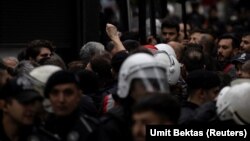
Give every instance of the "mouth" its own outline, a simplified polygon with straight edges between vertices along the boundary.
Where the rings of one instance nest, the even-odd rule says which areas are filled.
[[[35,116],[36,115],[32,113],[28,113],[24,115],[27,119],[32,120],[33,120]]]
[[[63,111],[66,110],[66,107],[64,106],[58,106],[55,108],[59,111]]]
[[[217,59],[221,61],[222,60],[224,60],[224,56],[220,55],[219,56],[218,54]]]

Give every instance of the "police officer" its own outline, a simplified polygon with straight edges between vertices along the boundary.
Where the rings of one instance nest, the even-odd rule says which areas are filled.
[[[0,99],[3,100],[3,107],[0,113],[0,141],[38,141],[56,141],[56,138],[50,135],[44,130],[38,125],[40,125],[37,119],[38,114],[41,107],[42,99],[43,99],[39,92],[35,90],[31,81],[24,76],[20,76],[9,81],[2,87],[1,92]]]
[[[56,136],[62,141],[78,141],[87,140],[89,135],[95,130],[96,120],[87,115],[82,111],[81,106],[81,100],[83,96],[79,85],[79,81],[75,74],[65,71],[58,71],[51,76],[48,80],[46,84],[44,93],[46,97],[48,97],[51,103],[53,114],[51,114],[45,124],[45,129],[49,131],[52,134]]]

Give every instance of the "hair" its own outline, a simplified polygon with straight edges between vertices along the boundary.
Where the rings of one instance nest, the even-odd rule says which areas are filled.
[[[22,62],[21,60],[15,69],[15,73],[16,75],[27,74],[34,69],[34,68],[39,66],[40,65],[36,63],[32,61],[32,62],[27,60],[23,60]]]
[[[181,109],[180,105],[176,99],[171,95],[167,94],[155,94],[154,92],[154,94],[147,96],[142,99],[135,105],[133,109],[133,113],[140,113],[144,112],[151,111],[161,118],[161,119],[170,121],[175,124],[177,124],[180,114],[180,109]]]
[[[91,66],[92,70],[96,73],[100,81],[100,82],[104,82],[108,81],[112,79],[111,64],[111,57],[107,54],[104,54],[100,55],[95,55],[90,61]]]
[[[246,32],[242,34],[242,37],[250,36],[250,32]]]
[[[132,40],[139,41],[140,40],[139,35],[139,33],[137,32],[123,32],[123,34],[122,34],[120,39],[121,39],[122,42],[128,40]]]
[[[204,50],[203,48],[204,53],[209,54],[207,55],[212,55],[214,48],[215,44],[214,43],[214,38],[211,34],[207,33],[203,33],[201,36],[201,39],[200,44],[203,46]]]
[[[80,82],[78,76],[71,72],[63,70],[59,70],[61,71],[58,71],[52,74],[52,76],[50,76],[45,86],[44,93],[45,97],[49,97],[49,93],[50,93],[54,86],[62,84],[65,84],[72,83],[76,85],[76,87],[80,89]]]
[[[76,73],[81,71],[85,69],[86,65],[80,60],[77,60],[70,62],[66,65],[68,66],[68,70],[72,72],[76,72]]]
[[[64,70],[68,69],[67,68],[65,63],[62,58],[58,55],[57,54],[53,54],[50,58],[44,58],[40,60],[42,61],[39,61],[39,64],[44,65],[53,65],[58,66]]]
[[[98,78],[95,72],[87,70],[83,70],[78,72],[77,73],[78,78],[79,76],[80,83],[80,87],[82,90],[84,94],[90,94],[97,93],[98,91]]]
[[[138,41],[134,40],[126,40],[122,42],[124,43],[123,44],[127,51],[130,52],[140,47],[140,43]]]
[[[24,58],[29,59],[31,57],[33,59],[34,59],[39,55],[41,48],[47,48],[52,52],[54,51],[55,47],[51,41],[47,40],[42,40],[38,39],[40,40],[34,40],[28,43],[25,53],[24,53],[26,57],[23,57],[19,56],[19,59],[23,59]]]
[[[204,69],[205,64],[204,53],[202,51],[202,46],[197,44],[188,44],[186,47],[186,49],[184,53],[184,55],[182,59],[182,63],[183,63],[187,71],[187,72],[191,72],[191,71],[200,69]]]
[[[191,35],[195,33],[205,33],[205,31],[199,28],[193,28],[195,29],[191,30],[190,35]]]
[[[90,42],[86,43],[80,50],[80,54],[79,52],[80,58],[80,59],[86,63],[87,64],[94,55],[102,54],[105,50],[104,45],[98,42]]]
[[[219,40],[226,39],[231,39],[232,41],[232,47],[235,48],[239,48],[240,46],[240,41],[238,37],[234,34],[225,34],[221,35],[218,39],[217,44],[221,41]]]
[[[17,55],[17,59],[20,61],[27,60],[30,58],[27,58],[26,51],[28,49],[24,48],[26,49],[22,49]]]
[[[114,55],[111,60],[111,64],[112,68],[113,69],[115,73],[119,73],[120,69],[122,64],[128,56],[129,54],[125,51],[121,51],[115,54]]]
[[[187,77],[186,82],[188,86],[187,89],[188,94],[192,94],[195,90],[200,89],[200,88],[204,90],[208,90],[215,87],[219,87],[221,83],[221,81],[219,77],[216,73],[212,71],[202,70],[194,70],[196,71],[192,71]]]
[[[217,72],[217,73],[220,79],[220,83],[221,81],[220,85],[220,89],[221,89],[227,86],[230,86],[231,81],[233,80],[230,76],[229,74],[226,74],[220,71]]]
[[[168,19],[164,19],[161,26],[161,30],[164,28],[175,28],[178,34],[180,30],[179,23],[178,21],[170,18],[166,18]]]
[[[107,51],[111,53],[114,48],[114,46],[113,41],[109,41],[106,46],[105,49]]]
[[[153,54],[149,49],[142,46],[139,46],[141,47],[137,48],[134,50],[130,52],[130,55],[138,53],[147,53],[145,54],[153,55]]]

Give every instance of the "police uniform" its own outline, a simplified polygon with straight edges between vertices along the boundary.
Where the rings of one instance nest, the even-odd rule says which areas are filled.
[[[33,126],[28,126],[23,128],[22,127],[19,139],[19,141],[59,141],[58,139],[45,130],[42,129],[44,128]],[[4,128],[2,122],[2,113],[0,113],[0,141],[11,141],[7,135],[6,134],[4,130]]]
[[[49,134],[54,134],[52,135],[56,137],[61,141],[77,141],[88,140],[90,134],[94,131],[96,126],[98,123],[96,119],[87,115],[81,113],[80,110],[76,110],[76,111],[71,114],[71,115],[64,117],[58,117],[53,114],[51,114],[45,124],[45,129],[51,133]]]

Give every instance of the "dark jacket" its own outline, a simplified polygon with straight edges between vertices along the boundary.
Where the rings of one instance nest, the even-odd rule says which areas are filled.
[[[181,110],[181,114],[179,120],[179,122],[178,123],[182,125],[185,125],[190,124],[191,120],[192,121],[195,114],[196,110],[199,106],[193,103],[187,101],[183,103]]]
[[[88,140],[88,136],[94,131],[98,123],[98,121],[94,118],[84,114],[79,111],[81,111],[79,107],[78,109],[74,111],[71,115],[64,117],[58,117],[52,114],[48,117],[48,119],[45,124],[45,129],[49,131],[52,134],[58,137],[60,141],[84,141]]]
[[[30,126],[26,126],[21,129],[20,138],[19,136],[19,141],[35,141],[33,140],[42,141],[58,141],[56,137],[55,137],[45,130],[40,126],[36,125],[32,125]],[[10,140],[7,136],[4,130],[4,129],[2,121],[2,114],[0,111],[0,141],[10,141]]]
[[[100,123],[98,130],[92,135],[95,137],[90,140],[94,141],[130,141],[132,140],[131,131],[131,127],[130,118],[126,118],[125,114],[123,109],[119,107],[115,107],[115,108],[111,110],[107,113],[101,118]]]

